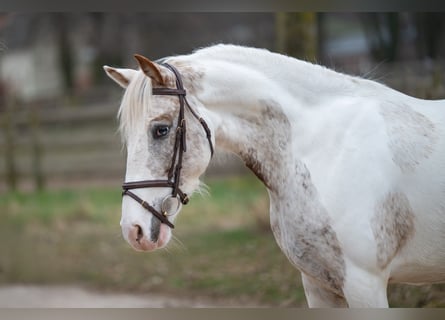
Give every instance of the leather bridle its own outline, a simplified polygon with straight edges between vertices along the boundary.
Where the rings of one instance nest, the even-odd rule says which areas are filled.
[[[180,74],[176,68],[169,64],[161,64],[171,70],[174,74],[176,78],[176,88],[152,88],[152,95],[162,95],[177,96],[179,100],[179,112],[172,158],[171,163],[166,180],[148,180],[123,183],[122,187],[123,189],[122,196],[126,195],[131,197],[163,223],[167,225],[171,228],[175,227],[168,219],[169,216],[173,216],[178,212],[183,204],[187,204],[189,201],[188,195],[179,188],[182,167],[183,155],[187,150],[186,141],[186,130],[185,107],[190,111],[194,118],[198,120],[206,133],[210,148],[211,154],[213,157],[214,150],[211,138],[211,133],[207,124],[190,106],[186,98],[186,91],[183,86],[182,80]],[[160,188],[163,187],[172,188],[172,193],[163,199],[161,206],[161,213],[130,190],[142,188]],[[168,213],[168,202],[172,199],[177,199],[177,209],[172,213]]]

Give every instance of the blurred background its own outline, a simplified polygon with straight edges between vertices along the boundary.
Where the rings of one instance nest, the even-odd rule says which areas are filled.
[[[212,162],[204,178],[209,187],[209,196],[196,196],[179,216],[173,244],[166,250],[148,254],[135,253],[120,236],[120,186],[124,175],[125,160],[117,128],[116,115],[123,91],[103,73],[102,65],[137,67],[132,54],[140,53],[154,60],[166,56],[189,53],[198,48],[219,43],[230,43],[265,48],[329,67],[338,71],[376,80],[410,95],[427,99],[445,99],[445,13],[110,13],[1,13],[0,18],[0,291],[13,288],[18,296],[38,287],[77,287],[109,293],[156,294],[167,298],[162,305],[171,306],[173,299],[188,299],[185,305],[203,304],[298,307],[306,305],[299,274],[289,264],[276,245],[268,225],[268,198],[264,188],[236,157],[219,152]],[[445,285],[416,286],[394,285],[389,288],[390,306],[429,307],[445,306]],[[0,302],[4,306],[15,302]],[[10,296],[12,291],[3,291]]]

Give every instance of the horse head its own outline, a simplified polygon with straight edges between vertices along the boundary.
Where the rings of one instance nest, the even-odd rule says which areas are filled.
[[[200,188],[199,176],[203,174],[209,163],[213,150],[210,119],[204,119],[205,110],[198,100],[188,95],[189,79],[182,79],[181,71],[169,64],[159,64],[139,55],[134,55],[139,65],[139,70],[116,68],[104,66],[107,75],[125,89],[118,115],[120,122],[120,130],[127,153],[126,170],[122,206],[121,228],[124,237],[135,250],[149,251],[166,246],[172,235],[173,223],[183,204],[188,203],[188,196]],[[187,75],[189,69],[182,74]]]

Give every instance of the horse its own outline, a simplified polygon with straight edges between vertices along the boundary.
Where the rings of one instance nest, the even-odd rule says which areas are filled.
[[[150,251],[165,247],[171,238],[174,220],[188,196],[200,188],[200,177],[205,171],[211,159],[214,147],[236,153],[267,188],[270,202],[270,226],[278,246],[292,264],[300,271],[308,307],[388,307],[387,290],[388,283],[430,284],[445,281],[445,100],[423,100],[406,95],[372,80],[340,73],[325,67],[262,49],[225,44],[219,44],[197,50],[190,54],[167,57],[156,61],[135,54],[139,69],[104,66],[107,75],[125,89],[118,114],[120,131],[127,151],[125,181],[123,188],[121,227],[124,238],[135,250]]]

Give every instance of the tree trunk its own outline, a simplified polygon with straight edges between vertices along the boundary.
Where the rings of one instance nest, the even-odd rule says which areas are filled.
[[[68,14],[64,13],[56,13],[54,24],[56,28],[57,32],[57,41],[59,49],[60,61],[60,68],[61,68],[64,81],[64,85],[65,93],[71,95],[74,84],[73,77],[73,58],[71,49],[70,45],[69,36]]]
[[[317,59],[318,50],[317,31],[317,15],[314,13],[306,13],[277,13],[276,16],[277,50],[282,53],[305,60],[315,62]]]
[[[6,175],[6,183],[10,191],[16,191],[18,182],[18,174],[15,161],[15,109],[15,99],[11,96],[9,96],[5,91],[3,98],[4,103],[5,101],[5,106],[1,124],[4,134],[4,151]]]
[[[31,154],[32,164],[32,172],[34,183],[35,189],[38,191],[42,191],[45,186],[45,179],[42,168],[42,155],[43,155],[41,142],[39,138],[40,124],[38,105],[29,105],[29,122],[31,138],[31,148],[32,156]]]
[[[375,61],[382,61],[391,62],[396,60],[399,43],[399,13],[364,13],[360,15],[366,38],[372,56]]]

